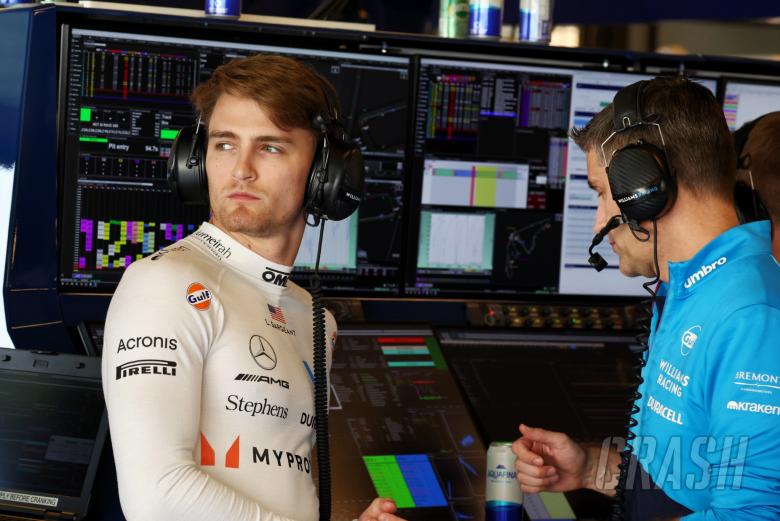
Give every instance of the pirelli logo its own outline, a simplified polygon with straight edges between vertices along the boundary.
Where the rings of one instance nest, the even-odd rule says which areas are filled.
[[[278,379],[265,375],[246,374],[240,373],[233,379],[238,381],[251,382],[262,383],[272,385],[276,385],[285,389],[289,389],[289,382],[282,379]]]

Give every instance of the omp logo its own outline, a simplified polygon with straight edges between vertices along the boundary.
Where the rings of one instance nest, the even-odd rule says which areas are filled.
[[[262,279],[267,283],[277,285],[275,286],[285,287],[289,278],[289,274],[285,272],[266,267],[264,272],[262,274]]]
[[[275,368],[277,364],[277,356],[271,344],[265,338],[258,335],[253,335],[250,339],[249,346],[249,350],[252,357],[256,364],[263,369],[267,370],[271,370]]]
[[[725,265],[727,262],[727,258],[724,256],[715,261],[710,264],[702,265],[700,269],[692,274],[684,283],[684,287],[687,289],[691,288],[692,286],[705,277],[713,271],[719,266]]]
[[[195,308],[202,311],[209,308],[212,296],[209,290],[203,285],[197,282],[189,285],[186,294],[187,302]]]
[[[216,458],[215,451],[203,433],[201,431],[200,445],[201,443],[201,466],[214,466]],[[240,436],[237,436],[226,453],[225,460],[225,467],[230,468],[239,468],[240,463],[239,459],[240,453]]]
[[[684,332],[681,338],[681,346],[680,348],[682,356],[687,356],[693,348],[698,338],[701,333],[701,326],[697,325],[690,328]]]
[[[176,376],[176,371],[177,363],[172,361],[149,359],[151,360],[138,360],[126,363],[116,367],[116,380],[136,375],[151,374],[171,376]]]
[[[776,406],[751,402],[745,402],[729,401],[727,404],[727,409],[732,410],[760,413],[770,415],[780,415],[780,406]]]

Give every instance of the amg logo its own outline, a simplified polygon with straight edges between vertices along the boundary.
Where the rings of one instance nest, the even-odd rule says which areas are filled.
[[[732,410],[763,413],[769,415],[780,415],[780,406],[775,406],[751,402],[743,402],[729,401],[727,404],[727,409]]]
[[[172,361],[160,360],[138,360],[129,362],[116,367],[116,380],[136,375],[147,374],[152,374],[172,376],[176,376],[176,371],[177,363]]]
[[[198,239],[202,243],[207,246],[218,259],[228,259],[231,255],[231,250],[229,247],[222,244],[219,238],[214,237],[207,233],[199,230],[194,233],[194,237]]]
[[[266,267],[264,272],[262,273],[262,277],[265,282],[276,285],[276,286],[285,287],[287,283],[289,276],[287,273],[267,267]]]
[[[289,382],[285,380],[277,379],[267,376],[263,375],[245,374],[238,374],[234,380],[250,382],[256,382],[265,383],[271,385],[277,385],[285,389],[289,389]]]
[[[307,474],[311,474],[311,461],[306,457],[286,451],[279,450],[279,451],[273,449],[270,451],[266,448],[261,451],[257,447],[253,447],[252,451],[253,455],[253,463],[264,463],[270,466],[273,461],[278,467],[282,467],[286,464],[289,469],[296,469]]]
[[[688,278],[684,284],[684,287],[687,289],[691,288],[692,286],[705,277],[719,266],[725,265],[727,262],[727,258],[724,256],[715,261],[710,264],[702,265],[700,269],[694,273]]]

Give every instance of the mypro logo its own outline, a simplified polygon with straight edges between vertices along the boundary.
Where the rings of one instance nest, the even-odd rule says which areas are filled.
[[[687,289],[691,288],[694,285],[709,274],[714,271],[717,267],[725,265],[727,262],[727,258],[724,256],[715,261],[711,263],[706,265],[702,265],[700,269],[692,274],[684,283],[684,287]]]
[[[253,335],[250,339],[249,346],[249,350],[252,357],[256,364],[263,369],[267,370],[271,370],[275,368],[277,364],[277,356],[271,344],[265,338],[258,335]]]
[[[262,279],[267,283],[277,285],[275,286],[285,287],[289,278],[289,274],[285,272],[266,267],[264,272],[262,274]]]
[[[698,339],[702,329],[700,325],[695,325],[687,330],[682,334],[681,341],[681,356],[687,356],[693,348]]]
[[[155,374],[155,375],[176,376],[176,371],[177,363],[172,361],[150,359],[148,360],[138,360],[126,363],[116,367],[116,380],[131,376]]]

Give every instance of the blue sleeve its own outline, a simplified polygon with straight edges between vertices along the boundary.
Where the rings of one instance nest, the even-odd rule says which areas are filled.
[[[684,517],[684,521],[759,521],[780,519],[780,309],[760,304],[742,308],[724,318],[707,347],[705,396],[709,397],[709,432],[718,448],[709,455],[711,500],[709,508]]]

